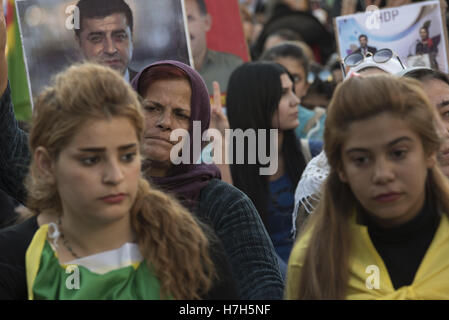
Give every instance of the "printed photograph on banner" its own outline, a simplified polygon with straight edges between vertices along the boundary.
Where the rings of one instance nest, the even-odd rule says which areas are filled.
[[[205,81],[210,95],[213,95],[213,90],[212,81],[218,81],[222,94],[226,93],[228,80],[233,70],[242,63],[250,60],[249,52],[245,38],[240,13],[239,4],[239,0],[184,0],[190,37],[190,44],[195,68],[201,75]]]
[[[373,54],[380,49],[388,48],[398,55],[404,65],[411,67],[427,67],[449,73],[448,62],[447,43],[447,36],[442,18],[440,1],[434,0],[396,7],[381,9],[371,6],[366,12],[337,17],[334,24],[337,43],[341,59],[354,52],[369,53]]]
[[[21,0],[15,2],[18,15],[31,97],[35,97],[51,82],[51,77],[72,64],[88,60],[97,62],[117,70],[129,81],[145,66],[155,61],[168,59],[180,61],[190,65],[192,60],[189,50],[182,0]]]

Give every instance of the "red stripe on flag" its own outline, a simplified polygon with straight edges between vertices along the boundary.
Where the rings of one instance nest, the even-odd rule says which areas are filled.
[[[7,27],[14,23],[14,17],[15,11],[14,4],[14,0],[6,0],[8,1],[7,4],[6,17],[6,21]]]

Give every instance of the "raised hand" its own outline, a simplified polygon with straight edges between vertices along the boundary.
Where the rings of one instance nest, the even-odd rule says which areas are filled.
[[[354,14],[356,10],[357,0],[342,0],[341,9],[341,16],[352,14]]]
[[[3,5],[4,1],[5,0],[0,0],[0,48],[1,54],[5,54],[7,34],[6,27],[6,22]]]
[[[410,0],[387,0],[386,8],[387,7],[394,7],[410,4],[413,2]]]
[[[214,81],[213,84],[213,101],[211,104],[211,117],[210,128],[217,129],[221,133],[222,137],[221,146],[222,146],[221,155],[221,161],[215,163],[219,169],[221,173],[222,181],[232,184],[232,178],[229,166],[225,160],[226,151],[228,143],[225,138],[225,129],[229,129],[229,123],[227,118],[223,112],[221,100],[221,93],[220,88],[218,82]]]
[[[4,0],[0,0],[0,97],[6,89],[8,80],[6,54],[6,46],[7,38],[6,21],[3,6]]]
[[[213,84],[213,101],[211,104],[211,117],[210,128],[218,129],[224,138],[225,129],[229,129],[229,123],[227,117],[224,115],[221,100],[221,93],[220,88],[218,82],[214,81]]]
[[[365,8],[367,8],[372,5],[377,6],[375,7],[379,7],[381,2],[381,0],[365,0]]]

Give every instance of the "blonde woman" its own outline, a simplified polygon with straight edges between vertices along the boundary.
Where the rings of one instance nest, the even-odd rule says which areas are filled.
[[[213,286],[220,283],[223,297],[233,298],[232,282],[224,283],[217,279],[217,272],[212,260],[211,243],[200,225],[176,200],[152,188],[141,176],[141,143],[143,138],[144,118],[138,96],[117,72],[109,68],[92,64],[71,67],[57,76],[53,86],[45,90],[36,101],[29,140],[32,160],[26,183],[28,193],[27,206],[36,216],[0,232],[0,297],[19,299],[27,295],[29,299],[201,299],[210,295]],[[219,260],[221,266],[227,260]]]
[[[289,261],[286,295],[287,299],[449,299],[449,183],[436,163],[436,155],[440,146],[440,140],[434,125],[434,112],[429,100],[417,80],[381,75],[369,77],[354,77],[346,81],[337,88],[328,111],[324,136],[325,150],[330,166],[330,173],[325,183],[321,199],[304,232],[295,245]]]

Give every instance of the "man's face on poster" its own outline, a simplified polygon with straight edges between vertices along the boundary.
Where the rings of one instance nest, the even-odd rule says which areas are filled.
[[[210,30],[211,26],[211,19],[208,14],[202,15],[200,9],[196,0],[186,0],[185,2],[188,25],[190,35],[191,45],[194,57],[200,53],[207,48],[207,42],[206,33]]]
[[[80,36],[76,38],[83,55],[86,60],[93,61],[110,67],[118,71],[124,75],[131,60],[133,48],[131,31],[124,13],[115,13],[111,15],[103,18],[87,18],[82,20]]]
[[[359,41],[360,43],[360,47],[365,48],[367,45],[367,38],[365,37],[360,37]]]

